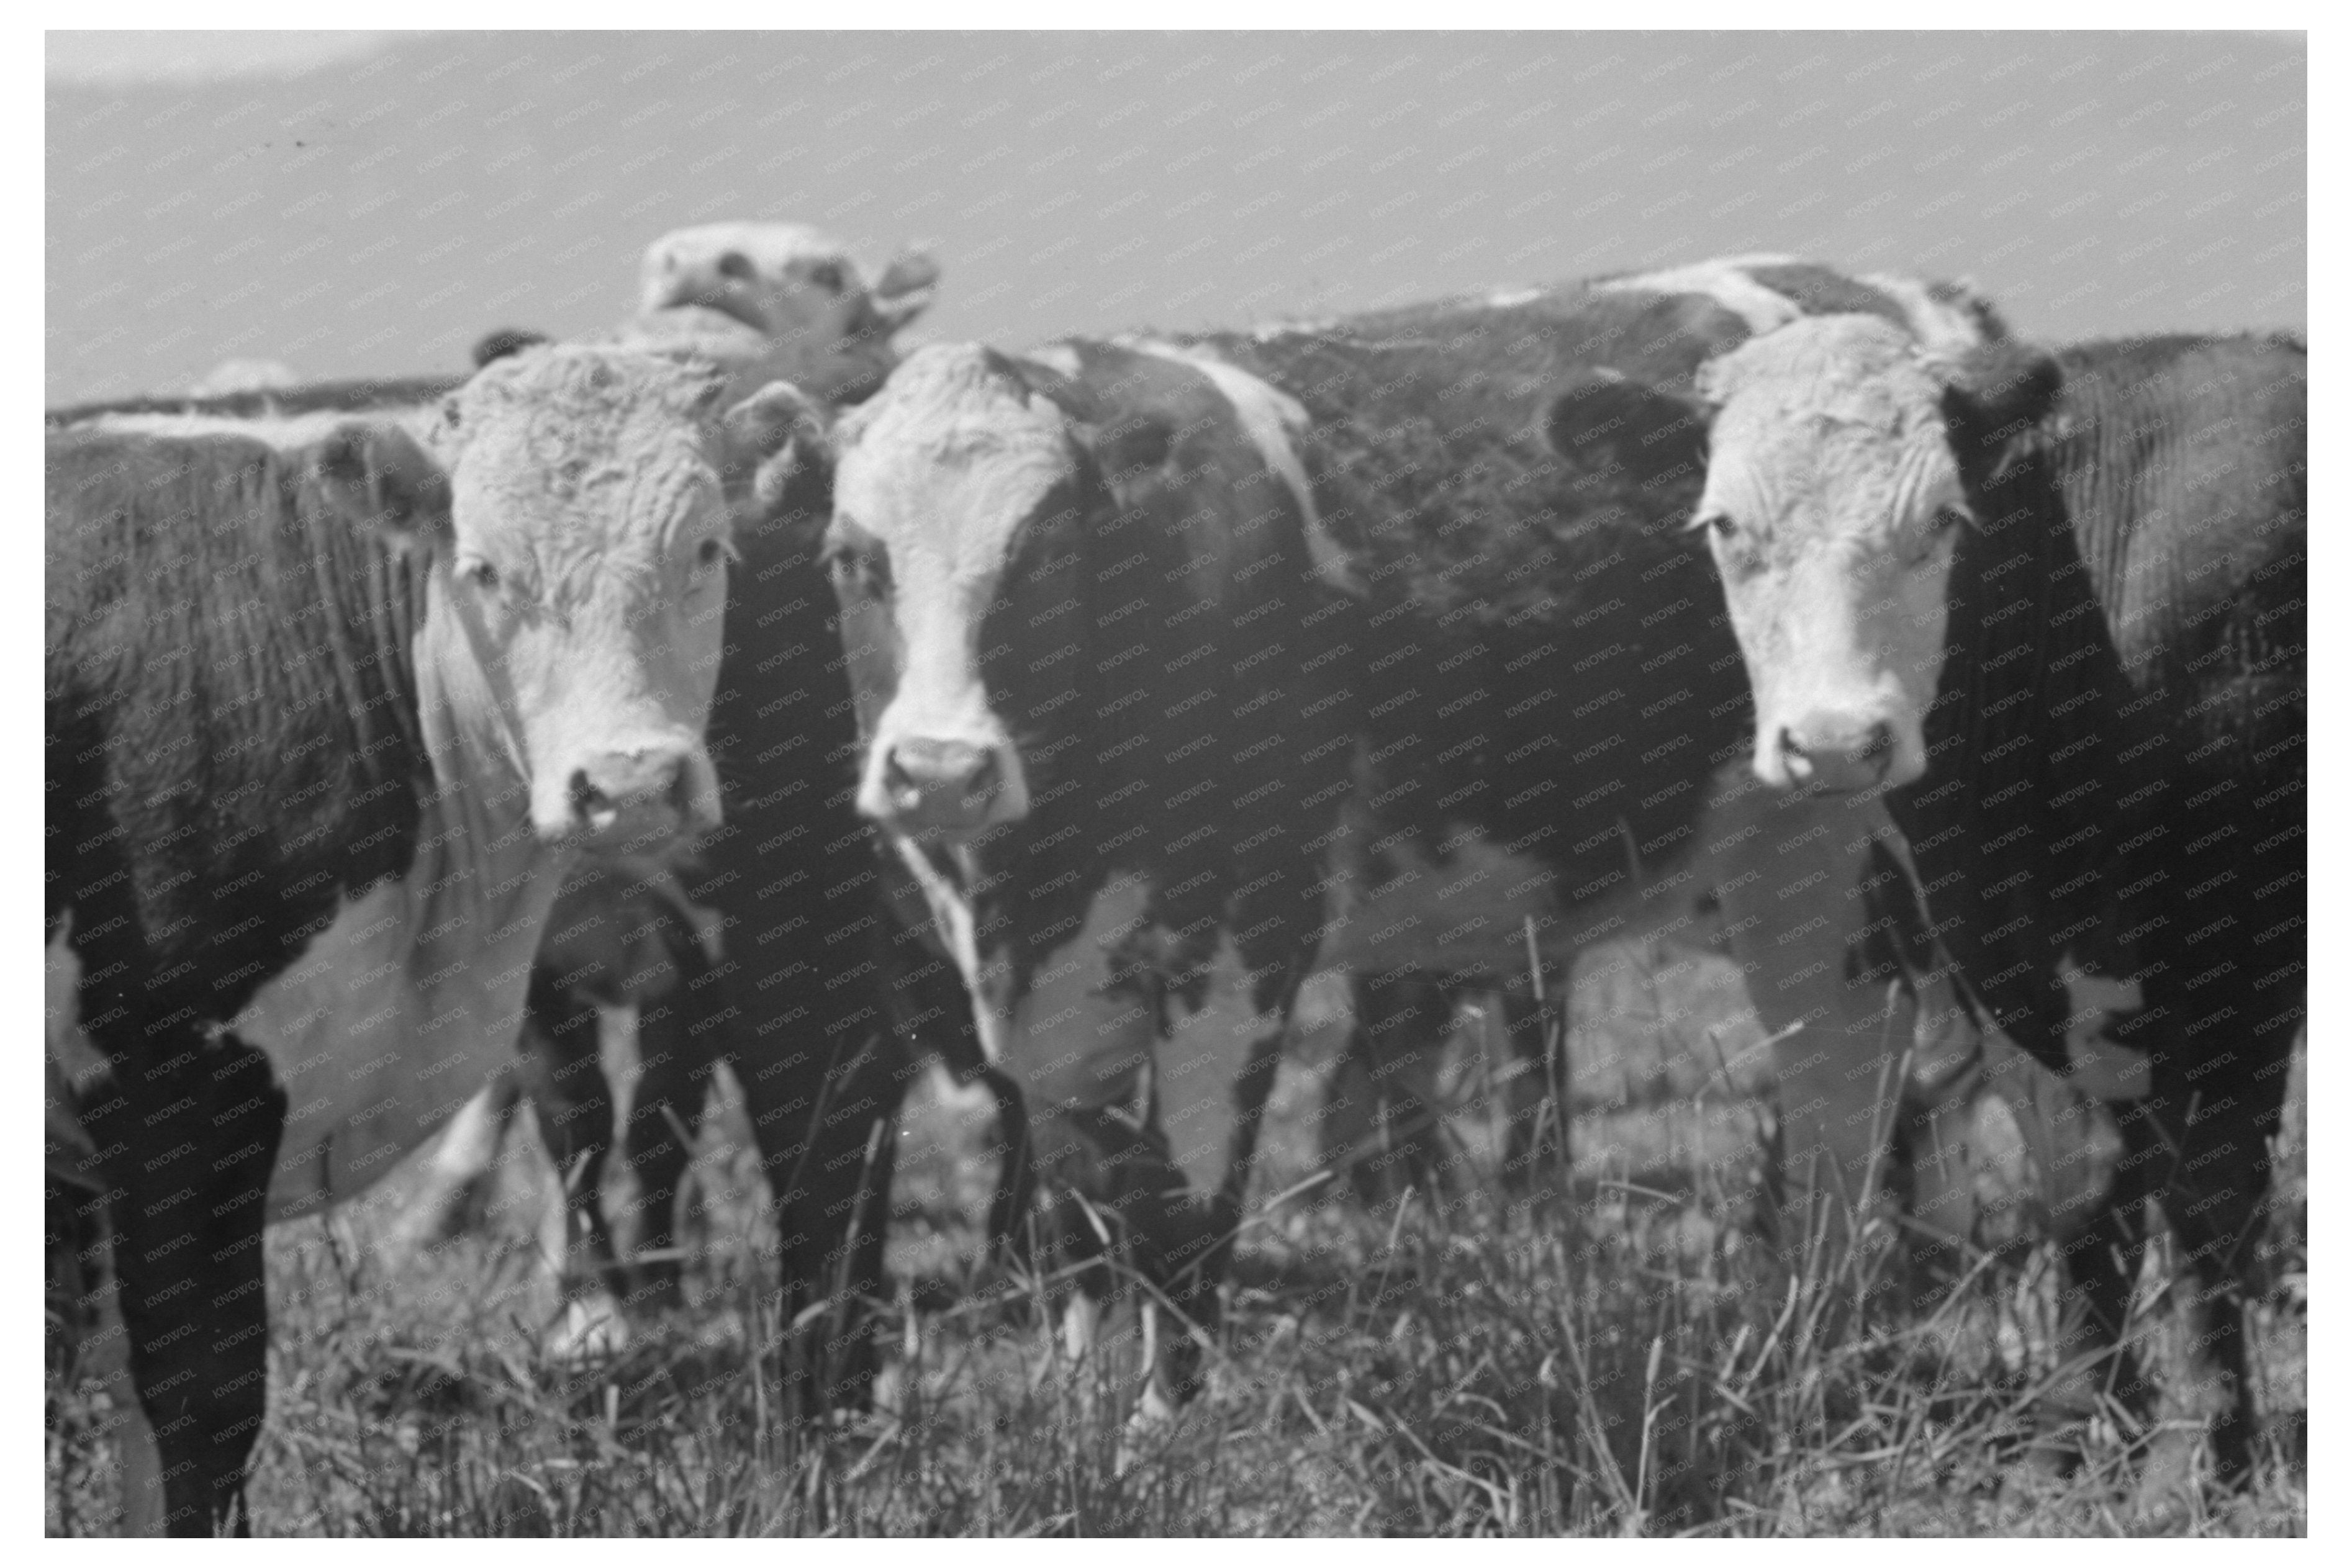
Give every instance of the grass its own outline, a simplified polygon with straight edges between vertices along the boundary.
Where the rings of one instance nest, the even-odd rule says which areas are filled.
[[[1321,1093],[1314,1061],[1285,1066],[1261,1172],[1263,1204],[1241,1249],[1206,1392],[1165,1426],[1129,1425],[1134,1328],[1081,1364],[1060,1355],[1045,1282],[982,1264],[969,1222],[971,1107],[936,1102],[918,1114],[898,1197],[886,1414],[815,1425],[785,1412],[760,1188],[724,1130],[707,1135],[688,1305],[604,1359],[558,1364],[535,1348],[552,1303],[512,1241],[468,1235],[419,1265],[385,1266],[340,1226],[310,1221],[272,1233],[272,1400],[252,1496],[262,1532],[385,1535],[1045,1534],[1715,1535],[2115,1533],[2129,1529],[2127,1456],[2117,1439],[2067,1479],[2034,1479],[2012,1462],[2039,1377],[2047,1312],[2034,1271],[1980,1262],[1966,1281],[1922,1300],[1876,1219],[1852,1249],[1764,1245],[1760,1105],[1713,1020],[1690,1017],[1675,1041],[1616,1042],[1633,1066],[1583,1079],[1572,1159],[1515,1197],[1490,1181],[1475,1115],[1463,1123],[1464,1180],[1366,1211],[1317,1176],[1304,1131]],[[2300,1535],[2305,1529],[2302,1301],[2284,1291],[2256,1335],[2265,1438],[2247,1490],[2174,1525],[2198,1534]],[[103,1398],[52,1343],[47,1475],[51,1533],[102,1529],[114,1480]],[[2283,1275],[2301,1279],[2299,1228],[2284,1237]],[[1734,1063],[1707,1076],[1675,1063],[1680,1055]]]

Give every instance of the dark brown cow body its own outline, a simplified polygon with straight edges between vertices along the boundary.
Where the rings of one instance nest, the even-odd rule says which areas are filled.
[[[586,846],[659,845],[717,822],[717,791],[702,741],[729,528],[725,492],[748,481],[750,451],[717,418],[718,382],[638,355],[551,352],[484,376],[451,398],[436,444],[448,473],[400,431],[367,422],[265,427],[138,418],[49,435],[46,764],[50,796],[47,923],[79,959],[79,1019],[109,1064],[109,1083],[79,1114],[109,1204],[132,1377],[152,1436],[126,1464],[133,1522],[184,1532],[244,1526],[243,1471],[261,1418],[266,1324],[258,1238],[282,1143],[306,1152],[341,1128],[388,1145],[417,1142],[511,1047],[527,967],[566,859]],[[620,464],[662,477],[659,497],[558,484],[512,460],[532,439],[588,472]],[[285,993],[322,953],[357,964],[306,1014]]]
[[[2185,1416],[2171,1437],[2212,1435],[2221,1471],[2242,1475],[2250,1452],[2242,1295],[2305,993],[2305,354],[2299,342],[2179,338],[1923,360],[1874,322],[1838,317],[1725,359],[1706,392],[1715,435],[1706,512],[1765,713],[1756,765],[1768,779],[1850,789],[1884,780],[1888,806],[1909,837],[1937,930],[1991,1018],[2047,1064],[2063,1068],[2069,1019],[2062,966],[2091,954],[2137,983],[2145,1006],[2116,1032],[2149,1057],[2148,1096],[2122,1117],[2127,1147],[2116,1197],[2073,1258],[2093,1349],[2121,1337],[2152,1197],[2188,1253],[2189,1368],[2168,1389],[2146,1383],[2128,1355],[2106,1364],[2131,1405]],[[2164,1440],[2143,1492],[2175,1500],[2197,1444]],[[2079,1409],[2096,1391],[2087,1375],[2067,1389]]]

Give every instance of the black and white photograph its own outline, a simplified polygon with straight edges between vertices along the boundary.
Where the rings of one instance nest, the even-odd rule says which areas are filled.
[[[52,1537],[2307,1537],[2306,407],[2310,47],[2265,15],[1748,13],[1422,12],[757,13],[337,12],[410,30],[57,30],[40,34],[44,457],[44,1534]]]

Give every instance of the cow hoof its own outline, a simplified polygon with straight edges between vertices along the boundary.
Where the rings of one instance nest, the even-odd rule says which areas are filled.
[[[1114,1461],[1114,1475],[1125,1477],[1141,1458],[1163,1448],[1179,1419],[1178,1406],[1165,1396],[1158,1377],[1148,1379],[1141,1398],[1125,1421]]]
[[[606,1292],[599,1291],[567,1301],[544,1342],[544,1355],[552,1362],[567,1363],[610,1359],[626,1349],[631,1335],[627,1322],[617,1302]]]

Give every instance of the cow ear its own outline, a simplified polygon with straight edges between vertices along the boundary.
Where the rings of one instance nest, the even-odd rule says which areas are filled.
[[[926,246],[916,245],[906,247],[891,259],[879,280],[869,289],[869,299],[887,335],[904,328],[933,302],[940,274],[939,267]]]
[[[1557,394],[1543,417],[1543,434],[1552,449],[1580,479],[1615,478],[1621,483],[1654,487],[1683,477],[1702,478],[1706,460],[1706,410],[1696,400],[1672,395],[1604,369],[1583,372]]]
[[[1933,362],[1928,366],[1944,386],[1942,409],[1948,436],[1964,474],[1984,486],[1999,479],[2013,466],[2054,412],[2063,377],[2058,363],[2045,351],[2020,342],[2000,342],[1983,346],[1953,361]]]
[[[413,436],[396,427],[353,423],[337,427],[313,447],[308,456],[308,475],[318,496],[352,527],[374,531],[402,549],[425,549],[448,538],[452,532],[450,487],[445,471]]]
[[[787,381],[773,381],[727,410],[719,419],[725,450],[724,472],[731,493],[749,493],[757,517],[764,520],[781,514],[795,481],[818,476],[831,468],[830,412]]]
[[[512,356],[530,348],[549,343],[552,340],[545,334],[524,329],[502,328],[488,332],[476,341],[471,350],[471,364],[478,370],[501,359]]]

